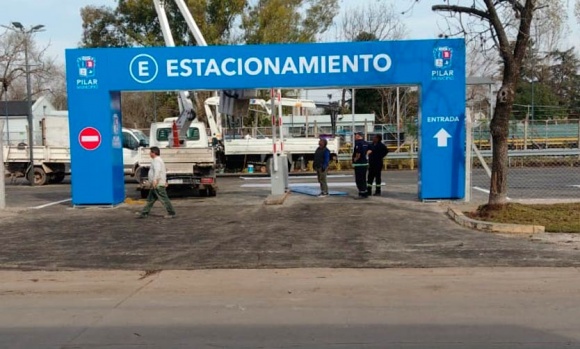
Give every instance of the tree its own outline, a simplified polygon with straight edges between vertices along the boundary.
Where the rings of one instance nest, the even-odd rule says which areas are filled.
[[[371,41],[394,40],[401,39],[406,35],[407,29],[393,5],[386,2],[370,2],[366,4],[360,4],[355,7],[347,9],[341,17],[339,25],[341,33],[341,38],[348,41]],[[385,88],[362,89],[356,90],[356,106],[357,112],[365,113],[370,112],[374,112],[377,117],[377,122],[392,122],[396,119],[397,111],[397,88],[387,87]],[[400,102],[411,89],[406,87],[399,89]],[[342,99],[342,105],[344,106],[346,102],[346,90],[343,90]]]
[[[559,97],[559,105],[564,106],[571,112],[572,112],[580,97],[580,60],[577,56],[573,48],[564,51],[556,50],[551,52],[547,55],[552,63],[549,67],[550,78],[549,83],[550,89]]]
[[[116,8],[88,6],[81,9],[81,15],[83,22],[83,35],[81,41],[81,47],[116,47],[139,46],[165,46],[156,10],[152,1],[144,2],[140,0],[120,0]],[[203,35],[209,45],[226,43],[233,40],[232,31],[235,22],[241,15],[247,0],[199,0],[188,3],[188,7]],[[176,45],[192,45],[196,44],[179,9],[174,1],[166,1],[165,5],[169,23]]]
[[[405,24],[400,20],[400,16],[395,10],[394,5],[387,2],[368,2],[352,9],[345,11],[340,20],[341,33],[343,38],[348,41],[396,40],[401,39],[406,36],[407,30]]]
[[[66,84],[64,76],[64,68],[62,64],[57,64],[55,59],[46,55],[46,51],[48,47],[38,47],[32,36],[28,41],[28,47],[32,93],[31,94],[33,99],[40,97],[42,95],[48,95],[55,102],[55,107],[64,109],[66,105]],[[26,73],[24,56],[26,39],[20,32],[6,31],[0,35],[0,80],[8,86],[7,91],[3,88],[0,89],[0,101],[5,99],[4,93],[8,93],[9,99],[16,100],[24,100],[27,98],[26,83]]]
[[[81,8],[80,13],[82,21],[83,34],[81,38],[80,47],[84,48],[105,47],[125,47],[129,46],[129,38],[125,36],[123,27],[121,22],[117,17],[115,10],[107,6],[96,7],[91,5]]]
[[[445,0],[446,4],[432,6],[433,11],[447,15],[449,27],[448,35],[464,35],[467,40],[479,40],[483,49],[496,49],[501,60],[501,87],[497,94],[493,118],[490,124],[490,130],[492,135],[493,149],[492,171],[488,204],[492,207],[501,207],[507,203],[507,172],[509,121],[515,99],[517,85],[520,79],[520,71],[529,43],[534,16],[552,6],[563,7],[563,2],[555,0],[475,0],[468,5],[460,5],[461,1],[457,0]]]
[[[558,108],[559,104],[559,97],[551,87],[547,84],[534,82],[534,86],[532,87],[532,83],[527,81],[521,81],[517,85],[514,104],[528,106],[528,110],[521,114],[512,113],[516,119],[523,119],[531,115],[530,107],[532,103],[532,88],[534,96],[533,102],[535,106],[535,109],[533,115],[534,120],[543,120],[563,117],[562,109]]]
[[[242,37],[245,44],[286,43],[313,42],[317,40],[317,35],[324,33],[328,30],[339,10],[338,0],[255,0],[249,2],[243,15],[241,27],[243,31]]]

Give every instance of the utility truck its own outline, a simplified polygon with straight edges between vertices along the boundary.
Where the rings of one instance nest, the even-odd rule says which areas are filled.
[[[225,167],[231,169],[241,169],[252,163],[257,169],[262,168],[264,172],[269,172],[272,155],[272,139],[264,136],[259,136],[254,132],[236,137],[228,137],[228,132],[222,128],[220,120],[217,116],[219,112],[219,97],[209,97],[204,103],[205,110],[212,135],[221,135],[225,160]],[[319,142],[319,138],[311,137],[295,137],[285,136],[283,140],[283,151],[287,154],[291,169],[298,163],[306,163],[312,161]],[[317,109],[316,105],[313,101],[288,98],[282,98],[273,102],[276,107],[280,104],[285,107],[292,107],[295,114],[298,109],[304,108]],[[260,99],[250,99],[250,105],[261,109],[260,111],[268,115],[272,113],[270,108],[271,102]],[[339,152],[340,142],[338,137],[327,137],[327,146],[332,156],[336,157]],[[280,140],[276,144],[280,148]]]
[[[194,122],[197,116],[188,91],[178,91],[178,102],[180,113],[178,117],[165,120],[161,123],[152,123],[150,130],[151,146],[156,146],[160,148],[162,158],[166,166],[167,181],[170,189],[193,189],[203,196],[215,196],[217,192],[216,173],[216,151],[209,143],[204,123]],[[148,180],[148,173],[151,164],[150,149],[142,149],[139,158],[140,167],[138,176],[140,185],[138,187],[143,198],[147,196],[151,185]],[[153,0],[166,46],[171,47],[175,46],[165,9],[165,0]],[[183,0],[175,0],[181,13],[185,19],[199,46],[208,46],[186,5]]]
[[[166,165],[168,186],[172,188],[194,189],[200,196],[215,196],[217,192],[216,173],[216,153],[214,148],[210,145],[205,125],[199,122],[190,122],[182,137],[174,138],[173,135],[176,130],[176,124],[179,118],[168,118],[161,122],[152,124],[150,130],[150,145],[159,147],[161,151],[161,157]],[[149,155],[149,149],[142,149],[139,161],[141,166],[139,176],[141,196],[146,197],[150,188],[147,175],[151,164],[151,159]],[[178,138],[179,146],[173,144]]]
[[[71,161],[68,117],[55,116],[42,118],[41,123],[42,142],[33,146],[33,161],[34,185],[40,185],[62,182],[70,172],[70,165]],[[139,167],[139,161],[140,147],[148,147],[148,138],[141,130],[126,128],[122,128],[124,171],[126,175],[134,175]],[[3,153],[7,174],[15,178],[22,177],[29,178],[31,166],[28,144],[22,143],[15,146],[3,146]]]

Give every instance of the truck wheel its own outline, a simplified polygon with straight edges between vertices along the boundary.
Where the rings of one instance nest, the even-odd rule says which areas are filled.
[[[146,199],[148,197],[149,193],[149,189],[142,189],[141,188],[140,193],[142,199]]]
[[[42,168],[43,167],[34,167],[32,176],[31,173],[27,173],[27,178],[29,181],[29,183],[32,179],[34,181],[34,185],[40,186],[45,185],[48,181],[48,177],[46,173]]]
[[[148,168],[140,167],[135,168],[134,177],[137,183],[142,183],[143,178],[146,178],[148,175]]]
[[[215,197],[217,194],[217,192],[215,188],[208,188],[207,191],[207,196],[211,197]]]

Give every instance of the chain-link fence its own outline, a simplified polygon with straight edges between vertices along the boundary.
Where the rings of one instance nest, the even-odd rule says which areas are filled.
[[[512,200],[551,199],[580,199],[580,120],[558,120],[526,121],[510,121],[508,164],[508,197]],[[492,157],[491,142],[488,123],[484,122],[474,126],[472,130],[474,147],[472,167],[472,195],[479,193],[485,195],[489,194],[490,179],[489,172],[491,167]]]
[[[544,199],[580,199],[580,120],[553,120],[517,121],[510,122],[508,165],[508,196],[513,200]],[[374,132],[367,132],[367,140],[371,140],[372,134],[381,133],[390,151],[384,163],[385,169],[402,170],[413,170],[417,168],[418,143],[415,136],[417,129],[412,125],[401,125],[397,131],[396,125],[374,125]],[[490,184],[490,171],[492,163],[492,144],[488,121],[476,123],[472,128],[472,137],[474,146],[472,150],[471,193],[473,199],[483,199],[488,197]],[[346,142],[339,157],[342,169],[349,168],[351,147]]]

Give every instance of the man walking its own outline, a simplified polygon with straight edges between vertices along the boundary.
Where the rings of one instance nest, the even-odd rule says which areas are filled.
[[[329,195],[328,190],[327,177],[327,173],[329,165],[330,159],[330,152],[327,147],[327,140],[322,137],[319,141],[319,146],[316,150],[314,156],[313,167],[317,174],[318,181],[320,185],[321,192],[319,197],[325,197]]]
[[[166,168],[164,163],[160,156],[160,148],[153,146],[150,150],[151,164],[148,175],[149,183],[151,187],[147,198],[147,202],[141,213],[138,213],[139,218],[144,218],[148,217],[152,207],[157,200],[160,200],[168,214],[163,218],[174,218],[176,214],[167,194],[166,188],[168,184],[166,178]]]
[[[367,178],[368,160],[367,162],[368,145],[366,141],[364,141],[362,133],[355,133],[355,140],[354,149],[352,157],[352,161],[355,173],[355,179],[358,191],[359,191],[359,198],[368,198],[367,185]]]
[[[372,195],[372,189],[373,183],[376,179],[375,196],[381,196],[381,185],[382,181],[381,177],[381,173],[383,165],[383,158],[387,155],[388,151],[387,147],[382,143],[382,137],[380,134],[376,134],[373,138],[373,141],[369,148],[370,151],[369,156],[368,186],[368,195]]]

